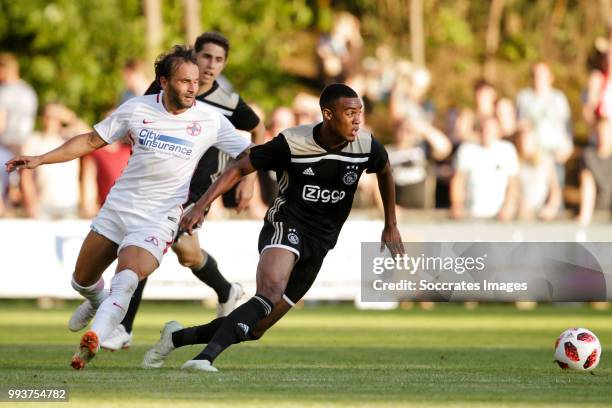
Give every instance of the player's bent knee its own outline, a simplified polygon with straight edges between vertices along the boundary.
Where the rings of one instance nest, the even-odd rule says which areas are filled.
[[[202,265],[203,262],[202,257],[190,256],[187,256],[183,257],[179,257],[178,259],[181,266],[192,269],[196,268]]]
[[[184,267],[191,268],[189,269],[197,268],[202,266],[204,260],[204,256],[201,250],[198,249],[197,251],[182,250],[176,251],[177,257],[180,264]]]
[[[150,275],[152,271],[151,271],[146,268],[140,268],[136,265],[130,265],[126,266],[118,267],[116,272],[114,276],[117,276],[123,273],[123,271],[128,270],[132,273],[134,274],[138,277],[138,281],[140,281],[146,278]]]
[[[72,276],[72,280],[78,284],[82,286],[90,286],[98,282],[101,276],[95,275],[89,271],[85,269],[79,268],[75,268]]]

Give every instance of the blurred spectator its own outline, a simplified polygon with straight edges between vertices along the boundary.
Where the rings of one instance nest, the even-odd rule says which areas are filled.
[[[587,226],[591,222],[594,209],[598,209],[610,211],[612,204],[612,131],[609,121],[601,119],[596,127],[596,147],[588,147],[584,150],[581,164],[580,181],[581,200],[580,211],[577,220],[582,226]]]
[[[371,78],[367,78],[367,72],[365,73],[357,73],[346,79],[344,83],[352,88],[360,96],[368,98],[367,94],[368,90],[368,80],[371,80]]]
[[[264,218],[269,206],[276,197],[278,189],[276,185],[276,178],[270,179],[273,172],[268,173],[263,171],[258,171],[257,180],[254,184],[253,196],[248,206],[248,213],[251,219],[260,219]],[[249,103],[249,105],[260,119],[262,125],[265,124],[266,116],[264,111],[260,106],[255,103]],[[267,129],[264,132],[264,138],[262,144],[269,140],[269,135]],[[272,185],[264,186],[267,178]],[[292,119],[294,118],[291,109],[285,108],[289,110]]]
[[[0,143],[11,150],[16,154],[20,154],[23,145],[31,134],[34,127],[34,123],[37,110],[37,97],[33,89],[24,81],[20,79],[19,64],[15,56],[8,53],[0,53]]]
[[[507,221],[513,218],[516,207],[517,191],[518,160],[515,147],[507,141],[500,140],[501,134],[499,123],[493,116],[482,120],[479,135],[479,143],[467,142],[461,144],[456,154],[455,165],[456,172],[451,183],[451,194],[452,216],[457,219],[462,219],[466,215],[477,218],[491,218],[497,216],[500,220]]]
[[[28,217],[51,217],[58,218],[77,215],[80,200],[79,181],[79,160],[73,160],[68,162],[56,164],[52,166],[41,166],[34,170],[24,170],[21,175],[24,208]],[[47,104],[44,109],[42,119],[42,132],[34,133],[23,147],[23,154],[32,156],[42,154],[60,146],[71,136],[88,131],[87,126],[80,121],[74,112],[60,104]]]
[[[83,199],[82,216],[85,218],[92,218],[104,203],[107,195],[117,179],[122,173],[128,162],[131,155],[131,142],[129,136],[122,139],[97,150],[82,158],[81,185],[83,193]]]
[[[401,208],[430,208],[434,207],[435,173],[431,170],[432,165],[431,160],[442,160],[450,154],[452,146],[448,138],[425,120],[407,119],[398,125],[395,134],[393,146],[388,147],[389,159],[393,172],[396,188],[396,204]]]
[[[520,202],[519,207],[519,218],[523,220],[531,220],[537,217],[544,220],[552,220],[557,216],[561,201],[561,191],[556,174],[553,157],[543,153],[538,145],[538,139],[533,130],[528,126],[524,126],[521,130],[517,132],[515,140],[519,161]]]
[[[462,109],[457,116],[455,123],[453,125],[454,135],[453,139],[459,143],[466,141],[480,143],[481,138],[476,129],[482,127],[481,122],[489,118],[497,116],[496,106],[497,96],[497,92],[494,87],[490,83],[483,79],[478,79],[474,85],[474,92],[475,110],[467,109]],[[504,117],[507,115],[504,112]]]
[[[476,129],[476,125],[477,121],[475,112],[471,109],[467,108],[463,108],[458,113],[453,125],[453,137],[451,139],[456,145],[460,145],[463,142],[468,142],[479,143],[480,138]]]
[[[122,71],[122,77],[124,85],[124,89],[121,95],[119,105],[123,104],[126,101],[136,96],[144,95],[151,81],[146,76],[144,70],[144,64],[140,61],[133,59],[129,59],[125,64]]]
[[[517,130],[517,111],[513,102],[508,98],[502,97],[497,100],[495,104],[495,115],[499,123],[502,134],[502,138],[506,139],[510,139],[514,135]]]
[[[390,98],[390,94],[396,77],[396,72],[395,67],[396,63],[393,53],[392,47],[382,44],[376,47],[375,55],[378,62],[380,79],[378,79],[380,96],[381,100],[386,101]]]
[[[392,90],[390,100],[390,111],[392,119],[396,123],[406,119],[422,121],[432,123],[434,118],[434,112],[433,105],[424,99],[431,83],[431,77],[429,73],[426,69],[419,67],[410,67],[405,65],[398,76]]]
[[[323,82],[326,84],[336,82],[343,82],[354,74],[358,67],[363,46],[363,40],[360,30],[360,22],[358,18],[347,12],[340,12],[335,17],[332,29],[330,34],[321,36],[317,47],[317,51],[321,68]]]
[[[478,79],[474,86],[474,94],[477,120],[483,120],[495,116],[496,112],[495,108],[497,99],[497,91],[493,85],[484,79]]]
[[[612,116],[612,84],[609,77],[610,60],[612,55],[609,51],[609,42],[606,38],[600,37],[596,39],[594,52],[589,59],[589,69],[590,71],[587,86],[586,96],[582,112],[585,120],[591,127],[594,132],[599,119],[610,119]]]
[[[296,118],[292,108],[282,106],[275,109],[270,116],[270,120],[267,127],[265,141],[271,140],[284,130],[296,125]],[[258,171],[258,177],[261,201],[267,206],[270,206],[278,194],[278,187],[276,177],[276,173],[273,171]]]
[[[316,123],[322,121],[321,112],[318,97],[304,93],[300,93],[294,98],[293,105],[293,109],[297,126],[298,125]]]
[[[494,86],[483,78],[476,80],[473,87],[474,108],[452,109],[447,119],[448,132],[453,145],[453,159],[451,164],[448,160],[440,165],[438,177],[438,187],[436,193],[436,206],[444,208],[450,203],[452,208],[452,179],[460,180],[454,174],[457,152],[463,143],[468,142],[474,145],[482,145],[482,131],[484,122],[494,118],[499,130],[498,138],[508,138],[516,130],[516,111],[511,101],[506,98],[498,98],[498,93]]]
[[[266,136],[266,141],[270,140],[275,137],[284,130],[288,128],[296,126],[296,118],[294,112],[290,107],[280,106],[275,109],[270,116],[270,121],[267,129]]]
[[[8,196],[9,176],[5,169],[4,163],[11,159],[13,157],[13,153],[9,150],[1,145],[0,146],[0,218],[5,214],[8,203]]]
[[[363,73],[361,80],[362,84],[355,89],[357,93],[374,102],[387,101],[389,97],[394,84],[396,75],[395,70],[395,63],[391,47],[384,45],[379,45],[376,49],[376,57],[365,57],[362,62]],[[354,76],[347,78],[346,83],[348,84]]]
[[[548,64],[544,62],[538,62],[532,66],[532,87],[521,90],[518,94],[517,101],[519,120],[523,123],[527,122],[533,129],[538,139],[538,143],[544,154],[551,156],[554,160],[558,183],[562,189],[565,182],[565,165],[573,150],[573,144],[571,132],[571,112],[567,98],[562,92],[552,87],[554,77]]]

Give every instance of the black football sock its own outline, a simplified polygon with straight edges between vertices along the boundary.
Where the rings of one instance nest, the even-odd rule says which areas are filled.
[[[196,277],[209,286],[216,292],[220,303],[224,303],[228,300],[231,287],[231,285],[223,276],[220,272],[216,260],[209,254],[204,254],[207,258],[204,265],[198,270],[192,270],[192,271]]]
[[[256,295],[232,312],[226,317],[217,331],[202,352],[192,359],[197,360],[207,360],[212,363],[219,354],[234,343],[249,339],[249,332],[251,327],[260,320],[271,312],[273,305],[268,299],[256,293]]]
[[[225,317],[219,317],[207,324],[186,328],[172,333],[172,343],[177,348],[187,345],[198,344],[208,344],[217,330],[220,328]]]
[[[127,332],[131,333],[133,329],[133,323],[142,299],[142,295],[148,278],[144,278],[146,279],[141,280],[138,285],[130,301],[128,309],[124,318],[121,323],[124,327]]]

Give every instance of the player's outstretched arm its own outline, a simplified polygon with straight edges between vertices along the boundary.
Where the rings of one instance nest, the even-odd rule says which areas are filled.
[[[404,254],[404,250],[400,233],[397,227],[397,221],[395,211],[395,184],[393,178],[392,171],[388,160],[383,170],[377,173],[378,184],[383,204],[385,220],[384,227],[381,238],[381,251],[386,245],[393,255],[400,254]]]
[[[180,229],[190,234],[196,226],[201,225],[204,218],[204,212],[212,203],[217,198],[229,190],[244,176],[254,172],[255,170],[251,163],[249,156],[245,156],[230,165],[208,189],[204,194],[187,213],[184,214],[180,224]]]
[[[69,140],[57,148],[49,152],[39,156],[18,156],[5,163],[7,172],[22,169],[33,169],[41,165],[65,162],[72,160],[90,153],[99,148],[108,144],[94,131],[79,135]]]

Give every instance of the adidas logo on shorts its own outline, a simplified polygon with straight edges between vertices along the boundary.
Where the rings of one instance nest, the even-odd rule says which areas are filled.
[[[308,168],[302,172],[302,174],[307,175],[309,175],[314,176],[315,174],[311,167]]]

